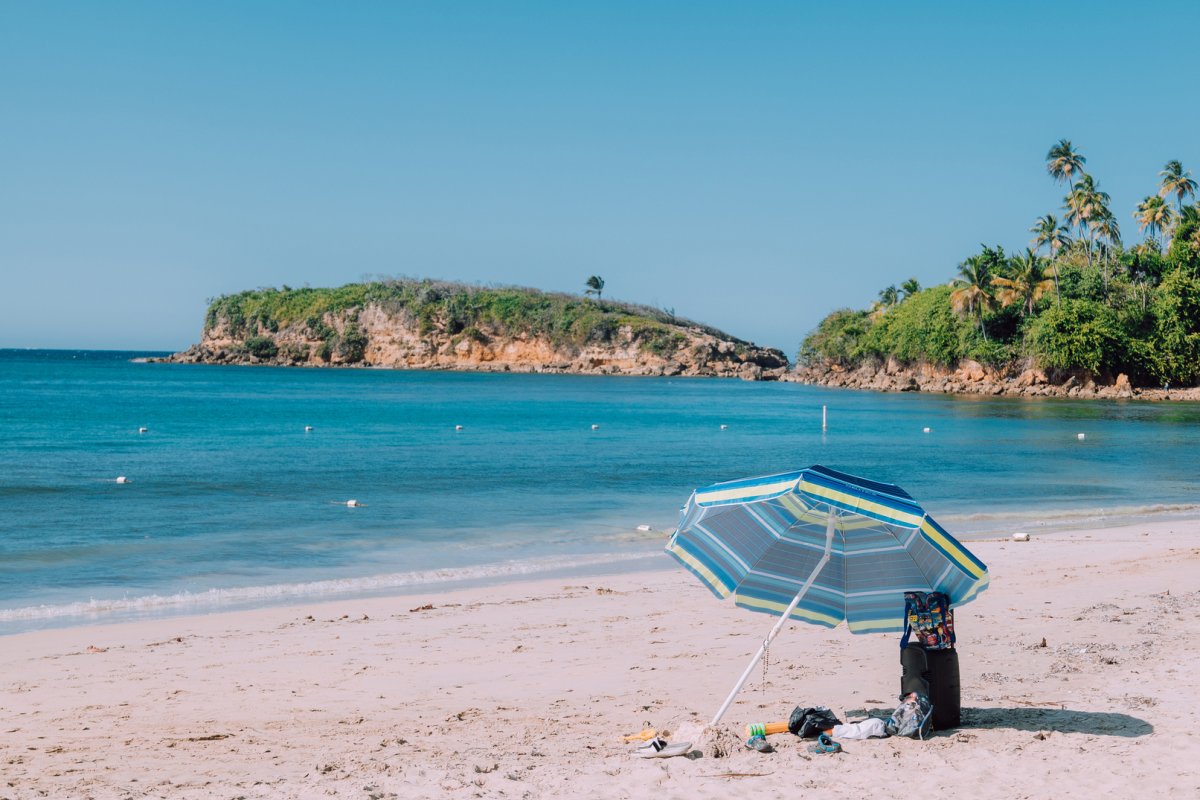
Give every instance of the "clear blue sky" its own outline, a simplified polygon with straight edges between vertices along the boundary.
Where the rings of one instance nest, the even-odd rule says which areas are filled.
[[[179,348],[198,339],[207,298],[258,286],[338,285],[381,273],[578,292],[592,273],[607,279],[606,296],[664,307],[794,355],[800,339],[833,307],[865,307],[883,286],[914,276],[927,285],[946,281],[981,241],[1023,248],[1035,216],[1057,210],[1063,193],[1044,173],[1043,154],[1060,136],[1074,140],[1114,205],[1127,240],[1138,239],[1132,208],[1157,188],[1157,172],[1173,157],[1200,178],[1200,103],[1196,103],[1200,5],[1193,2],[1115,3],[491,2],[28,2],[0,5],[0,347]]]

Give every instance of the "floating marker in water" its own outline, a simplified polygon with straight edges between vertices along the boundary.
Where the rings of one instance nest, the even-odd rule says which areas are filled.
[[[597,430],[601,427],[597,424],[592,424],[591,426],[591,430]]]
[[[648,532],[652,530],[652,526],[645,524],[640,524],[637,526],[637,530],[643,532]]]
[[[463,425],[459,424],[458,424],[456,425],[455,426],[455,431],[459,431],[463,430]]]
[[[140,427],[139,426],[138,431],[139,434],[143,434],[148,432],[148,428],[146,427]]]
[[[929,427],[924,427],[922,432],[927,434],[931,432],[931,428]]]
[[[1078,433],[1077,435],[1077,439],[1080,440],[1084,440],[1086,437],[1085,433]]]
[[[357,507],[361,504],[355,499],[351,499],[346,501],[345,505],[348,507]]]
[[[823,405],[822,408],[822,429],[824,432],[827,428],[827,406]]]
[[[723,431],[728,429],[728,425],[725,424],[721,424],[719,429]]]
[[[304,428],[305,432],[312,432],[314,428],[310,425],[306,425]]]
[[[132,482],[125,476],[118,476],[115,480],[116,483],[120,484],[124,484]]]

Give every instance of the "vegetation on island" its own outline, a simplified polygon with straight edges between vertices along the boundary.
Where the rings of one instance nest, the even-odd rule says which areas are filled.
[[[281,353],[275,334],[286,328],[303,326],[307,339],[317,342],[315,354],[321,361],[330,361],[336,352],[340,364],[361,362],[368,342],[359,322],[359,314],[371,305],[390,315],[411,320],[422,335],[446,335],[455,343],[467,338],[486,343],[493,336],[538,336],[556,347],[571,349],[612,342],[620,329],[627,328],[641,350],[668,358],[688,341],[679,328],[693,328],[744,347],[750,344],[718,330],[674,315],[672,310],[600,299],[605,283],[598,275],[588,278],[587,293],[596,299],[516,287],[485,287],[425,279],[385,279],[330,288],[262,288],[212,299],[206,313],[205,334],[219,327],[227,336],[240,342],[239,349],[260,359],[270,359]],[[306,353],[283,353],[288,357],[306,358]],[[347,320],[338,326],[334,320]]]
[[[1109,196],[1085,169],[1087,158],[1065,138],[1051,147],[1045,159],[1049,177],[1067,188],[1060,218],[1050,213],[1036,219],[1029,232],[1034,236],[1022,253],[1006,253],[1001,246],[985,246],[958,265],[958,275],[945,285],[922,289],[915,279],[884,289],[869,310],[840,309],[829,314],[801,344],[797,361],[806,366],[835,365],[848,368],[894,359],[902,365],[929,364],[950,367],[967,358],[1000,369],[1027,364],[1057,375],[1084,375],[1107,383],[1123,372],[1134,385],[1193,385],[1200,379],[1200,204],[1187,204],[1196,197],[1197,183],[1177,159],[1168,162],[1159,174],[1159,188],[1138,204],[1132,215],[1142,237],[1136,243],[1126,244]]]

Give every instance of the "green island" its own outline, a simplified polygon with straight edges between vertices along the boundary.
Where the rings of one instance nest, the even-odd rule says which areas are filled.
[[[756,346],[710,326],[676,316],[675,311],[604,299],[604,279],[591,275],[582,296],[518,287],[485,287],[427,279],[381,279],[330,288],[262,288],[219,297],[209,302],[201,342],[169,360],[191,363],[209,363],[542,371],[610,374],[735,376],[756,380],[781,378],[789,365],[782,352]]]
[[[1159,185],[1132,212],[1141,240],[1127,245],[1109,196],[1085,169],[1086,158],[1069,140],[1059,140],[1046,155],[1047,176],[1067,188],[1060,219],[1049,213],[1033,222],[1030,247],[1012,255],[999,246],[987,246],[967,257],[949,283],[923,289],[914,278],[883,290],[869,310],[841,309],[828,314],[800,345],[797,361],[803,381],[833,385],[863,385],[872,388],[926,388],[934,377],[941,391],[960,391],[966,388],[949,373],[964,367],[997,383],[1023,375],[1022,386],[1078,387],[1091,384],[1136,387],[1192,387],[1200,377],[1200,204],[1188,205],[1198,186],[1178,160],[1169,161],[1159,175]],[[871,383],[872,372],[893,374],[898,380]]]

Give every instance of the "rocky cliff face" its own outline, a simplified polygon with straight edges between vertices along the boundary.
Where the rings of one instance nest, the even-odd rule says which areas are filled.
[[[1200,400],[1200,388],[1174,389],[1151,389],[1132,387],[1126,374],[1118,375],[1112,383],[1098,383],[1090,376],[1073,374],[1050,375],[1028,364],[1015,365],[1006,369],[991,368],[974,361],[965,360],[952,369],[928,364],[902,365],[893,360],[882,363],[863,365],[850,369],[833,364],[799,367],[783,379],[807,384],[888,392],[928,392],[1001,396],[1095,398],[1135,398],[1157,400]]]
[[[165,360],[178,363],[249,364],[316,366],[341,365],[395,368],[654,376],[701,376],[736,377],[748,380],[777,380],[787,372],[788,361],[782,352],[722,338],[698,327],[631,323],[615,324],[600,337],[580,344],[556,343],[545,335],[509,330],[501,325],[482,321],[452,334],[447,326],[422,322],[404,309],[370,302],[362,307],[322,314],[319,319],[274,326],[275,330],[257,323],[237,329],[227,317],[212,319],[199,343]]]

